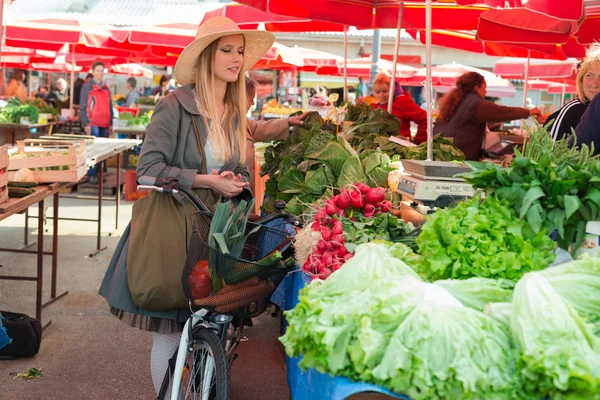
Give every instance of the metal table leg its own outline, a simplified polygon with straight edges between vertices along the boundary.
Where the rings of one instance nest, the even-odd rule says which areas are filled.
[[[37,257],[37,277],[36,300],[36,319],[41,320],[42,303],[43,285],[43,232],[43,218],[39,217],[38,220]],[[44,198],[37,204],[41,213],[44,208]]]
[[[118,230],[119,220],[119,212],[121,192],[120,186],[121,180],[121,169],[122,159],[123,153],[119,153],[117,156],[117,162],[116,193],[116,207],[115,226],[115,230]]]
[[[93,257],[101,252],[107,248],[107,246],[102,247],[101,240],[101,232],[102,212],[103,190],[104,171],[103,171],[105,160],[97,164],[98,172],[98,210],[97,233],[97,248],[95,252],[89,254],[89,257]]]

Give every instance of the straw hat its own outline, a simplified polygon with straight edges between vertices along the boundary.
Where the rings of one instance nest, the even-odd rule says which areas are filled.
[[[275,39],[273,34],[265,31],[249,30],[241,30],[234,21],[229,18],[221,16],[216,16],[207,20],[199,26],[196,35],[196,39],[183,50],[178,59],[174,70],[177,80],[183,85],[191,83],[195,81],[195,68],[197,60],[202,51],[211,43],[221,37],[231,35],[240,34],[244,35],[245,41],[244,59],[241,73],[243,73],[251,68],[270,49],[273,44]]]

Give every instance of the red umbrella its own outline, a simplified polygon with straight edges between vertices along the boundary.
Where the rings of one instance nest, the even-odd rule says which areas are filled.
[[[396,28],[398,24],[398,14],[401,1],[397,0],[316,0],[304,1],[272,0],[238,0],[238,2],[258,9],[268,13],[282,15],[304,19],[318,20],[364,28]],[[486,7],[475,7],[465,6],[461,7],[451,4],[434,4],[432,8],[432,24],[435,29],[476,29],[478,16],[489,8]],[[413,2],[404,5],[402,20],[402,26],[410,28],[425,28],[425,7],[421,1]]]
[[[347,70],[348,76],[355,77],[369,77],[373,62],[371,57],[363,57],[356,59],[351,59],[347,61]],[[397,64],[396,71],[396,75],[403,85],[412,85],[413,82],[403,81],[413,76],[419,69],[401,64]],[[322,75],[339,76],[343,75],[343,66],[340,61],[337,66],[322,66],[317,68],[316,71],[318,75]],[[393,64],[391,61],[380,59],[378,63],[378,70],[381,71],[391,72],[393,68]],[[418,84],[420,86],[420,80]]]
[[[214,16],[225,16],[233,20],[242,29],[256,29],[260,23],[264,23],[266,30],[274,32],[292,32],[325,31],[344,31],[344,24],[319,21],[314,21],[310,19],[297,18],[278,15],[263,11],[256,8],[240,4],[231,3],[220,8],[205,13],[202,22]]]
[[[582,18],[583,14],[583,6],[584,0],[501,0],[455,0],[457,4],[463,5],[484,4],[496,8],[525,8],[532,11],[560,19],[576,21]]]
[[[552,78],[575,81],[576,77],[576,66],[579,60],[573,59],[569,59],[564,61],[540,60],[531,60],[529,67],[529,78],[534,79],[545,79]],[[524,79],[526,74],[527,59],[519,58],[506,58],[496,61],[493,72],[506,78],[519,79]]]

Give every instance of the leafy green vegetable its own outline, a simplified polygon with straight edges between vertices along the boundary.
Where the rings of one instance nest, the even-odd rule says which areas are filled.
[[[344,162],[340,171],[338,175],[337,186],[339,188],[344,188],[349,185],[353,185],[357,183],[367,183],[366,177],[364,173],[362,165],[358,156],[349,156]]]
[[[512,299],[512,290],[514,287],[514,282],[508,280],[481,278],[476,277],[463,280],[438,280],[433,283],[445,289],[460,301],[464,305],[480,311],[484,311],[484,307],[489,303],[502,302],[510,302]]]
[[[525,218],[535,233],[543,228],[549,232],[557,231],[559,235],[558,245],[562,248],[575,253],[583,241],[585,233],[585,223],[600,218],[600,161],[590,155],[594,152],[584,144],[578,148],[572,145],[573,138],[569,136],[561,140],[554,142],[544,127],[536,126],[529,134],[529,140],[525,143],[523,152],[516,151],[510,166],[506,168],[490,163],[468,162],[473,172],[460,175],[476,188],[484,189],[488,198],[492,196],[508,200],[520,217]]]
[[[477,196],[472,199],[462,202],[455,208],[438,211],[428,217],[421,234],[417,239],[420,251],[425,261],[424,265],[418,272],[429,279],[463,279],[471,277],[502,278],[517,281],[525,272],[546,268],[554,259],[553,249],[554,244],[545,230],[541,229],[537,233],[524,221],[518,218],[508,202],[491,197],[483,201]]]
[[[540,272],[526,274],[517,284],[514,291],[511,321],[511,329],[514,342],[519,354],[518,368],[522,377],[524,393],[541,398],[548,397],[554,399],[570,398],[575,399],[598,399],[598,389],[600,385],[600,338],[594,335],[591,328],[570,304],[564,300]]]
[[[398,393],[408,394],[413,400],[430,399],[511,399],[517,388],[518,379],[508,333],[499,322],[474,309],[466,307],[442,287],[420,281],[412,269],[392,255],[391,248],[403,253],[403,246],[380,243],[369,243],[358,246],[354,257],[324,281],[314,281],[301,291],[298,305],[286,314],[290,325],[281,340],[288,355],[302,358],[299,366],[382,385]]]

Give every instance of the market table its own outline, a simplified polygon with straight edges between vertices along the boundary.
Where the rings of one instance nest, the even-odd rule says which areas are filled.
[[[41,321],[42,315],[42,309],[46,307],[68,294],[68,290],[58,295],[56,290],[57,282],[58,235],[58,221],[59,189],[65,185],[61,183],[52,183],[52,184],[35,187],[35,193],[22,198],[9,198],[7,202],[0,204],[0,221],[1,221],[13,215],[27,211],[29,207],[37,203],[40,216],[44,209],[44,202],[47,197],[53,196],[53,226],[52,251],[44,251],[44,227],[43,218],[38,218],[37,250],[27,250],[27,241],[28,233],[26,228],[25,232],[26,246],[21,248],[0,248],[0,252],[9,252],[31,254],[37,254],[37,271],[36,276],[16,276],[0,275],[0,280],[14,280],[35,281],[37,285],[36,292],[36,319]],[[43,255],[52,255],[51,297],[49,301],[42,303],[43,291]],[[51,320],[42,326],[44,329],[51,324]]]
[[[135,136],[137,137],[146,135],[145,134],[145,127],[114,127],[113,130],[116,134],[121,134],[129,136]]]
[[[43,133],[51,133],[52,129],[56,126],[65,124],[67,122],[57,121],[44,124],[24,124],[4,123],[0,123],[0,145],[5,144],[10,144],[15,145],[17,139],[19,140],[26,139],[31,137],[30,130],[35,128],[43,131]],[[10,142],[7,142],[5,137],[7,137],[10,136],[11,140]]]
[[[64,196],[81,199],[97,199],[98,203],[98,214],[97,219],[75,218],[60,218],[65,220],[95,222],[97,223],[97,249],[88,256],[92,257],[96,255],[108,247],[102,246],[101,239],[102,206],[103,198],[104,165],[107,159],[117,155],[116,193],[115,200],[116,205],[115,226],[115,230],[118,230],[118,221],[120,202],[120,189],[121,177],[120,173],[122,161],[122,153],[140,144],[142,140],[134,139],[95,138],[93,142],[87,143],[86,148],[86,162],[89,168],[98,164],[98,196],[94,197],[77,195],[78,196]]]

